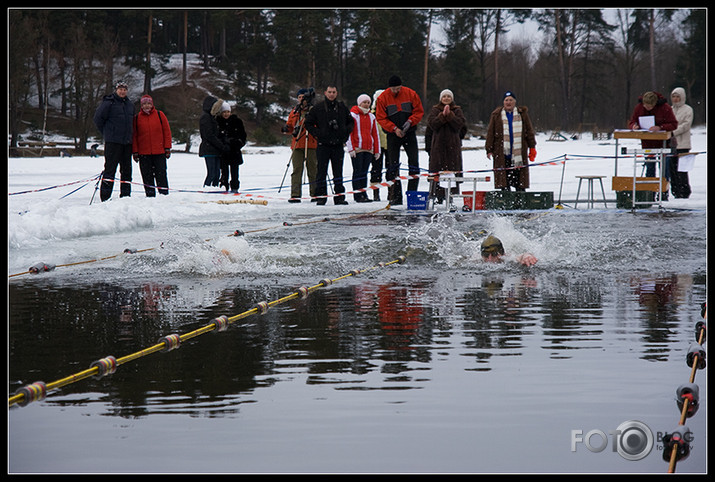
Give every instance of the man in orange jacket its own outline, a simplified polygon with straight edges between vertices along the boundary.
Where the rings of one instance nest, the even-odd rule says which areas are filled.
[[[424,110],[420,98],[414,90],[402,85],[401,79],[394,74],[388,81],[388,88],[377,98],[375,113],[377,121],[382,128],[387,134],[387,151],[386,180],[395,182],[388,189],[388,201],[393,205],[402,205],[402,189],[399,177],[399,162],[400,148],[404,146],[408,159],[409,176],[414,176],[408,182],[408,191],[414,191],[418,189],[420,169],[419,164],[419,153],[416,132],[417,126],[424,114]]]
[[[292,166],[291,183],[291,194],[290,203],[300,203],[302,195],[302,181],[304,169],[307,170],[311,200],[315,201],[315,184],[317,173],[317,159],[316,154],[317,142],[316,138],[309,134],[304,125],[305,117],[313,106],[314,90],[310,89],[300,89],[297,94],[298,103],[291,112],[285,125],[281,131],[285,134],[291,134],[293,138],[291,145],[292,152],[290,162]]]

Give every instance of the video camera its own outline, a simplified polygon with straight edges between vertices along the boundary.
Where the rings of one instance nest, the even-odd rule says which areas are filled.
[[[299,104],[297,104],[293,110],[295,112],[299,112],[302,110],[312,108],[313,104],[316,95],[314,87],[308,88],[306,93],[302,94],[303,96]],[[292,133],[294,137],[298,136],[300,129],[300,125],[296,125]],[[289,130],[287,125],[285,125],[281,128],[281,132],[288,133]]]

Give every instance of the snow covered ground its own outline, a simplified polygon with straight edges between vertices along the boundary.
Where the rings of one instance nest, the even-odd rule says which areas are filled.
[[[195,153],[174,152],[168,162],[169,196],[145,198],[138,166],[134,163],[132,198],[119,198],[117,183],[110,202],[100,203],[98,192],[92,203],[96,180],[103,168],[103,158],[78,157],[8,158],[8,246],[9,274],[23,271],[36,262],[66,263],[85,259],[89,256],[105,256],[120,252],[130,243],[139,248],[155,245],[160,235],[177,226],[215,220],[217,232],[232,232],[236,223],[270,217],[289,220],[298,216],[336,216],[348,213],[370,212],[386,206],[386,187],[381,188],[383,202],[356,204],[348,193],[348,206],[335,206],[330,199],[324,207],[308,202],[308,187],[303,188],[304,201],[299,204],[287,203],[290,192],[290,167],[279,193],[281,182],[288,165],[291,150],[286,147],[257,147],[249,144],[244,150],[244,163],[240,169],[241,193],[236,196],[202,188],[206,170],[203,159]],[[565,209],[572,209],[578,186],[577,175],[602,175],[607,200],[615,200],[615,193],[611,188],[611,178],[615,172],[616,140],[592,140],[590,133],[577,140],[550,141],[551,133],[540,133],[537,138],[538,155],[531,169],[531,191],[553,191],[555,202],[561,199]],[[689,199],[671,199],[662,203],[665,209],[707,209],[707,178],[706,127],[698,127],[693,130],[693,152],[699,152],[689,178],[693,192]],[[474,138],[464,142],[464,169],[481,177],[490,175],[491,162],[485,156],[482,140]],[[618,176],[631,176],[634,171],[633,157],[619,157]],[[238,204],[221,204],[214,201],[249,198],[266,200],[266,205]],[[351,191],[351,163],[347,153],[343,164],[347,192]],[[620,140],[617,147],[639,148],[638,140]],[[493,190],[493,181],[478,183],[478,190]],[[422,149],[419,164],[426,172],[427,154]],[[427,181],[422,178],[419,190],[427,190]],[[596,199],[601,199],[600,186],[596,183]],[[586,187],[584,183],[579,198],[584,201]],[[407,167],[404,151],[401,156],[402,166]],[[587,205],[579,201],[578,210],[587,209]],[[593,209],[605,209],[602,203],[597,203]],[[406,210],[406,204],[392,210]],[[617,209],[614,202],[607,209]],[[647,209],[658,211],[656,206]],[[636,172],[641,173],[640,163]]]

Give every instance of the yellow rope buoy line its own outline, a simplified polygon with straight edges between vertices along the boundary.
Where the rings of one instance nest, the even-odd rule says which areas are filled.
[[[25,406],[34,401],[43,400],[51,390],[55,390],[90,377],[100,378],[114,373],[118,367],[122,365],[157,352],[167,352],[180,347],[181,343],[212,331],[220,332],[224,331],[232,324],[240,320],[256,314],[263,315],[272,307],[292,300],[305,298],[314,291],[350,277],[395,264],[403,264],[406,260],[406,255],[402,255],[389,262],[381,262],[371,267],[362,269],[355,269],[346,274],[333,279],[326,278],[321,280],[313,286],[303,286],[287,296],[268,302],[264,301],[258,303],[252,308],[239,314],[230,317],[223,315],[214,319],[208,324],[193,331],[182,334],[169,334],[159,339],[157,344],[120,358],[109,356],[92,362],[88,369],[82,371],[50,383],[38,381],[20,388],[9,398],[9,408],[14,405]]]
[[[706,364],[705,357],[705,351],[702,346],[706,338],[706,321],[700,321],[695,326],[695,336],[696,342],[691,345],[686,356],[686,364],[692,368],[688,383],[681,385],[676,391],[676,401],[681,412],[678,426],[671,432],[666,432],[663,438],[663,460],[669,463],[668,473],[674,473],[678,461],[687,458],[690,452],[690,443],[693,439],[693,434],[685,424],[686,419],[694,415],[699,407],[699,386],[694,383],[696,371],[705,368]],[[706,320],[707,314],[706,303],[702,305],[702,318]]]
[[[151,248],[137,249],[127,248],[121,253],[98,258],[63,264],[54,264],[42,262],[37,263],[32,266],[26,271],[8,275],[9,278],[30,274],[37,274],[54,270],[59,267],[68,267],[104,261],[116,258],[123,254],[134,254],[146,252],[157,249],[157,247],[149,247]],[[245,231],[237,230],[227,236],[240,236],[247,234],[266,231],[283,227],[300,226],[332,221],[328,217],[317,220],[295,223],[285,222],[281,225]],[[340,218],[341,219],[349,219],[376,214],[381,211],[390,209],[390,203],[384,207],[370,212],[355,214]],[[233,201],[216,201],[222,204],[244,203],[253,204],[264,204],[264,201],[252,201],[237,200]],[[212,240],[211,238],[203,240],[207,242]],[[163,247],[163,243],[159,247]]]

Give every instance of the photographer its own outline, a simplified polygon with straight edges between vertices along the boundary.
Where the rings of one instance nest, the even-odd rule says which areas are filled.
[[[316,154],[317,140],[305,130],[305,116],[312,108],[315,95],[313,88],[309,89],[300,89],[297,93],[298,103],[291,112],[285,125],[281,130],[285,134],[289,134],[293,136],[291,146],[292,151],[290,163],[292,167],[291,182],[291,194],[290,203],[301,203],[302,191],[302,182],[304,167],[307,170],[311,200],[315,201],[315,185],[317,170],[317,159]]]
[[[343,205],[348,204],[344,197],[343,174],[344,146],[353,129],[354,121],[346,105],[337,99],[338,92],[336,86],[328,86],[325,91],[325,99],[314,106],[308,113],[305,119],[305,126],[309,133],[317,139],[317,172],[316,191],[315,195],[320,197],[317,201],[317,205],[325,205],[327,201],[327,177],[328,163],[332,166],[333,179],[335,196],[334,205]]]

